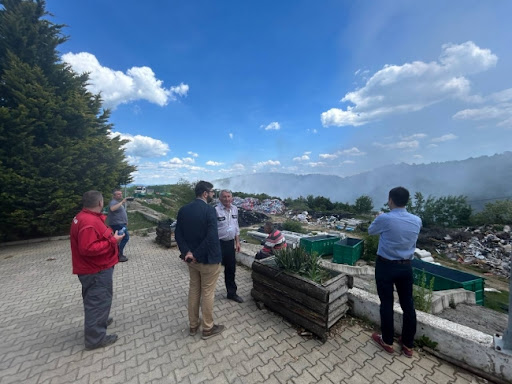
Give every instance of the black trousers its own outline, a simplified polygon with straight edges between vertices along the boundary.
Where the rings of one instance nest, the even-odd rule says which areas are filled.
[[[228,298],[229,297],[236,295],[237,290],[237,286],[235,282],[236,262],[236,254],[234,246],[234,240],[225,241],[221,240],[220,241],[222,257],[222,263],[225,268],[224,272],[225,282]]]
[[[84,334],[85,346],[88,348],[94,347],[101,343],[106,336],[107,324],[112,302],[113,288],[113,273],[114,267],[92,274],[77,275],[82,285],[82,293],[85,319],[84,324]]]
[[[385,343],[389,345],[393,344],[394,329],[393,308],[394,300],[393,293],[395,285],[399,298],[400,305],[403,311],[402,341],[405,346],[412,348],[416,329],[416,316],[413,299],[413,276],[411,264],[403,264],[384,262],[377,257],[375,275],[377,289],[380,300],[380,311],[382,338]]]

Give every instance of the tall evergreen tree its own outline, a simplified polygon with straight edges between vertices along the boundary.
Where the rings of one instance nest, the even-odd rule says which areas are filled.
[[[108,192],[115,187],[131,181],[130,175],[136,168],[127,164],[122,146],[124,142],[117,137],[110,137],[109,110],[103,110],[100,96],[91,94],[86,88],[88,76],[75,74],[69,66],[59,61],[57,46],[68,39],[60,33],[64,25],[57,25],[48,20],[44,0],[0,0],[0,218],[0,241],[46,235],[66,233],[71,219],[80,207],[83,192],[92,189]]]

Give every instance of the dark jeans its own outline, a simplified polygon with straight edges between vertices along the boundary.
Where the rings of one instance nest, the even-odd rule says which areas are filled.
[[[413,299],[413,277],[411,264],[401,264],[384,262],[377,258],[375,276],[378,294],[381,302],[380,307],[380,311],[382,338],[385,343],[389,345],[393,344],[394,329],[393,310],[394,299],[393,296],[393,286],[395,286],[399,297],[400,305],[403,311],[403,324],[401,336],[403,344],[412,349],[416,328],[416,316]]]
[[[220,240],[221,249],[222,255],[222,264],[225,268],[224,272],[226,289],[227,289],[227,296],[230,297],[235,296],[237,291],[237,286],[235,282],[236,262],[236,256],[234,240],[226,241]]]
[[[130,237],[129,236],[128,229],[126,229],[125,232],[125,236],[121,241],[119,244],[119,256],[123,256],[124,254],[124,250],[125,246],[129,240]],[[119,230],[127,226],[125,225],[113,225],[109,226],[114,230],[114,232]]]
[[[82,285],[82,293],[84,308],[85,319],[84,324],[84,332],[85,346],[88,348],[96,346],[102,342],[106,335],[107,322],[111,307],[113,291],[113,273],[114,267],[92,274],[77,275]]]

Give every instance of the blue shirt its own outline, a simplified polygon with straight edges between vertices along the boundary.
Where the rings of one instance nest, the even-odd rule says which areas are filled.
[[[380,235],[378,247],[378,255],[384,258],[392,260],[412,259],[416,247],[416,243],[422,224],[421,219],[417,216],[407,212],[405,208],[396,208],[387,213],[381,214],[372,222],[368,230],[369,235]]]

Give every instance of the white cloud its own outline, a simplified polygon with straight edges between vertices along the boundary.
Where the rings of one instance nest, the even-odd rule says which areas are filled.
[[[412,157],[415,159],[421,159],[424,157],[421,155],[417,154]]]
[[[404,137],[401,137],[402,140],[408,141],[413,140],[426,138],[427,136],[426,134],[422,133],[419,133]]]
[[[112,137],[119,136],[123,140],[129,141],[122,147],[125,149],[125,153],[129,156],[147,158],[154,157],[158,157],[165,156],[169,150],[169,146],[165,143],[160,140],[151,138],[147,136],[137,135],[133,136],[133,135],[117,132],[111,132],[110,135]]]
[[[100,93],[105,107],[115,109],[118,105],[131,102],[137,100],[144,100],[164,107],[171,100],[176,100],[177,96],[186,96],[189,89],[188,85],[181,83],[180,85],[171,87],[167,89],[163,87],[163,81],[156,78],[152,69],[148,67],[133,67],[129,69],[125,73],[102,66],[94,55],[86,52],[82,52],[77,54],[69,53],[62,55],[62,60],[71,66],[74,71],[80,74],[85,72],[89,73],[89,83],[87,88],[91,93],[96,94]]]
[[[450,133],[436,138],[431,139],[431,142],[434,143],[438,143],[447,141],[457,139],[457,136],[453,134]]]
[[[243,164],[237,163],[233,165],[232,169],[237,170],[245,170],[245,166]]]
[[[310,158],[308,154],[312,153],[310,152],[305,152],[303,156],[293,158],[293,161],[299,161],[297,162],[304,161],[310,160]]]
[[[361,151],[356,147],[352,147],[352,148],[344,150],[338,152],[338,154],[342,155],[359,156],[365,155],[366,153]]]
[[[174,157],[174,158],[168,160],[169,165],[170,164],[177,165],[184,164],[183,160],[179,159],[181,158]]]
[[[266,126],[263,125],[259,127],[262,128],[264,128],[266,130],[279,130],[281,127],[279,123],[277,122],[272,122]]]
[[[187,153],[187,154],[195,158],[197,158],[199,155],[197,153],[190,151],[188,152]]]
[[[210,160],[205,163],[205,164],[209,166],[219,166],[224,164],[224,163],[212,161],[213,160]]]
[[[458,112],[452,117],[455,119],[474,120],[478,121],[485,120],[493,120],[497,121],[496,126],[503,126],[507,127],[512,125],[512,87],[499,92],[494,93],[485,98],[483,102],[489,104],[479,108],[465,109]]]
[[[267,160],[267,161],[255,163],[255,167],[259,168],[267,166],[278,166],[282,164],[278,161],[271,160]]]
[[[471,95],[470,82],[465,76],[488,70],[496,65],[498,58],[488,49],[483,49],[469,41],[462,44],[446,44],[442,46],[442,52],[438,61],[428,63],[417,61],[400,65],[386,65],[372,76],[368,80],[362,88],[345,94],[341,101],[345,103],[352,103],[345,109],[333,108],[321,114],[321,121],[324,126],[359,126],[396,114],[418,111],[428,106],[446,99],[452,98],[468,101],[480,101],[479,97]]]
[[[187,96],[189,90],[189,86],[186,84],[182,83],[179,85],[170,87],[170,91],[171,97],[172,100],[176,100],[178,98],[175,96],[179,96],[183,97]]]
[[[403,149],[410,150],[418,148],[419,144],[420,143],[416,140],[413,140],[409,141],[403,141],[395,142],[387,144],[378,143],[378,142],[373,143],[374,146],[377,146],[386,149]]]
[[[321,167],[326,165],[326,163],[322,162],[311,162],[307,164],[311,167]]]
[[[190,157],[184,157],[186,158],[182,158],[182,160],[184,163],[191,164],[195,163],[195,159]]]
[[[229,133],[229,138],[232,139],[233,139],[234,136],[233,133]]]
[[[355,161],[350,160],[346,160],[341,163],[342,164],[355,164]]]
[[[319,157],[323,159],[327,159],[331,160],[336,158],[339,156],[335,154],[319,154]]]
[[[438,147],[438,144],[430,144],[426,147],[429,148],[434,148]]]

